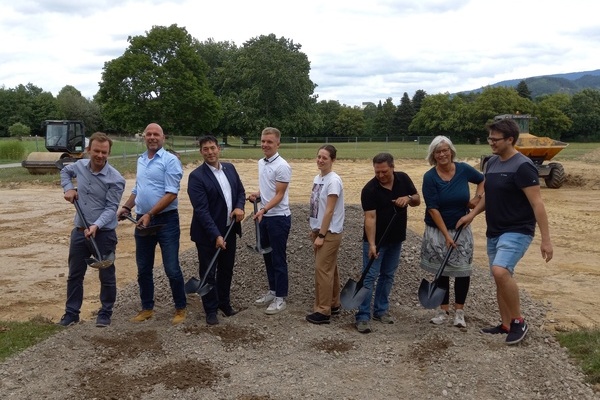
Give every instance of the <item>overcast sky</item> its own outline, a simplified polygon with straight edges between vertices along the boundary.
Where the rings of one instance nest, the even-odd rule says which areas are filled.
[[[475,89],[507,79],[600,69],[600,26],[593,1],[521,0],[286,0],[220,0],[214,1],[174,0],[0,0],[0,87],[13,88],[17,85],[31,83],[56,95],[64,85],[73,85],[89,98],[96,94],[105,62],[121,56],[128,46],[127,37],[146,34],[153,26],[183,26],[197,40],[231,41],[240,46],[249,39],[272,33],[301,45],[311,64],[311,77],[320,100],[337,100],[346,105],[359,105],[365,101],[379,102],[391,96],[397,105],[405,91],[411,96],[420,88],[431,94]]]

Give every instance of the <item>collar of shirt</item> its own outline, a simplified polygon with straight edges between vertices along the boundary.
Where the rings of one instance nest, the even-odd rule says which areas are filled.
[[[266,163],[271,163],[276,160],[279,156],[279,154],[277,153],[270,158],[270,159],[266,157],[262,160]]]

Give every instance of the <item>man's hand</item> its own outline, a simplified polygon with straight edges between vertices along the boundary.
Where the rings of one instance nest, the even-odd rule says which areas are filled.
[[[78,197],[77,190],[73,189],[68,189],[64,194],[64,196],[65,200],[71,203],[74,203],[74,200],[78,199]]]

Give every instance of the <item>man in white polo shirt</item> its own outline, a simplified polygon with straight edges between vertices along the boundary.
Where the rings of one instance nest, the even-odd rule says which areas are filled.
[[[259,192],[252,193],[247,199],[252,202],[260,201],[263,205],[253,217],[258,221],[262,248],[270,247],[272,251],[263,255],[268,279],[269,291],[263,296],[256,300],[256,305],[268,305],[265,314],[276,314],[286,309],[285,299],[288,295],[288,283],[287,242],[291,226],[291,212],[289,206],[288,190],[291,179],[291,168],[278,152],[281,134],[279,130],[268,126],[261,133],[261,145],[265,158],[258,161]]]

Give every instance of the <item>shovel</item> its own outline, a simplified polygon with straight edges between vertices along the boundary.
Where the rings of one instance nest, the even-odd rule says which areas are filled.
[[[147,227],[143,225],[137,225],[137,221],[129,214],[125,214],[121,216],[121,219],[126,219],[136,224],[137,226],[138,234],[141,236],[147,236],[155,234],[157,232],[165,226],[165,224],[159,224],[148,226]]]
[[[220,254],[221,248],[219,247],[212,258],[205,274],[201,281],[194,277],[191,278],[186,282],[184,287],[186,294],[196,293],[201,296],[208,294],[212,289],[213,285],[206,283],[206,279],[211,272],[216,262],[218,255]],[[226,240],[230,233],[232,229],[235,222],[232,222],[229,227],[225,235],[224,240]]]
[[[340,299],[342,307],[349,310],[357,308],[364,300],[368,295],[371,289],[364,287],[364,281],[370,270],[375,258],[371,258],[363,272],[358,282],[357,282],[350,277],[344,286],[340,294]],[[393,216],[387,226],[377,245],[377,252],[381,245],[396,217],[396,212],[394,212]]]
[[[438,287],[438,281],[442,274],[449,259],[454,247],[450,246],[432,282],[431,283],[424,279],[422,281],[419,288],[418,293],[419,300],[423,307],[427,309],[435,309],[441,305],[448,289]],[[462,224],[457,230],[452,241],[456,242],[463,228]]]
[[[271,247],[263,248],[261,246],[260,234],[259,223],[258,219],[255,219],[255,228],[256,244],[257,245],[253,246],[249,244],[247,246],[251,249],[257,252],[262,255],[269,253],[273,250],[272,249]],[[258,196],[253,203],[254,205],[254,212],[255,216],[258,211],[258,201],[259,203],[260,199]]]
[[[90,236],[89,239],[91,242],[95,253],[95,257],[86,258],[85,261],[88,266],[99,269],[103,269],[108,267],[112,265],[114,261],[114,253],[112,253],[107,257],[103,261],[100,252],[94,237]],[[89,226],[78,203],[78,199],[74,199],[73,205],[74,204],[79,217],[83,222],[86,229],[89,229]]]

